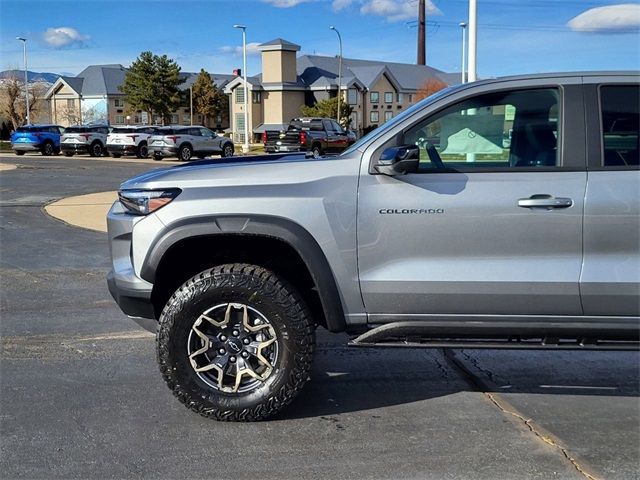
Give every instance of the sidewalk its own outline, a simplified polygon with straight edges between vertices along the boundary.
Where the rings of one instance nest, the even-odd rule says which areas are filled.
[[[111,206],[117,199],[117,192],[113,191],[109,191],[65,198],[45,206],[45,210],[49,215],[70,225],[100,232],[107,233],[106,215]]]

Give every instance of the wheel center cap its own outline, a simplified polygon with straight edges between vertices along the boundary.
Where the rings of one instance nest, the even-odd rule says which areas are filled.
[[[242,349],[242,345],[241,340],[233,338],[235,339],[230,339],[228,342],[228,346],[229,350],[235,353],[239,353]]]

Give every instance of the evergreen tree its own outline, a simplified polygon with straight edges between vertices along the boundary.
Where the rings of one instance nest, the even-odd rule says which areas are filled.
[[[338,98],[334,97],[329,99],[320,101],[311,107],[307,106],[301,106],[301,112],[303,116],[329,118],[336,119],[338,106],[337,104]],[[348,128],[350,121],[350,116],[353,112],[353,108],[345,102],[341,100],[340,109],[340,124],[344,127]]]
[[[181,101],[181,94],[179,85],[185,81],[180,76],[180,68],[174,60],[169,59],[166,55],[158,56],[149,51],[145,51],[131,64],[120,89],[127,97],[127,102],[132,110],[143,110],[149,114],[149,123],[152,123],[154,113],[161,115],[165,124],[169,119],[171,112],[179,108]]]
[[[155,93],[156,97],[155,106],[155,113],[161,115],[165,124],[169,122],[171,113],[180,107],[182,100],[181,91],[178,86],[186,80],[180,76],[181,69],[174,60],[170,59],[165,55],[162,56],[155,56],[154,60],[155,70],[155,74],[153,77],[155,84]]]
[[[131,110],[141,110],[147,112],[151,124],[156,104],[156,96],[154,80],[156,71],[155,60],[153,53],[149,51],[145,51],[131,64],[125,76],[124,82],[119,88],[127,97],[127,103]]]

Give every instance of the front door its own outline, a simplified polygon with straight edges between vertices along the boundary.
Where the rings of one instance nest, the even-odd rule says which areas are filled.
[[[578,286],[582,259],[582,227],[586,172],[574,165],[584,163],[584,148],[572,148],[573,138],[561,127],[575,121],[576,112],[563,107],[563,89],[547,87],[507,91],[476,96],[425,116],[407,127],[392,141],[397,145],[418,145],[422,154],[418,173],[392,177],[364,172],[360,181],[358,213],[358,247],[361,288],[366,308],[374,322],[416,318],[426,314],[578,315],[582,313]]]

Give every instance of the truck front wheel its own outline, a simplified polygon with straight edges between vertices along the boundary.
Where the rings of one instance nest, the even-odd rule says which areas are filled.
[[[292,401],[309,378],[315,342],[314,323],[304,301],[292,286],[272,272],[259,266],[244,264],[226,264],[204,271],[193,277],[180,287],[169,300],[161,315],[157,341],[157,354],[163,378],[176,397],[190,409],[212,419],[231,421],[257,421],[270,417]]]

